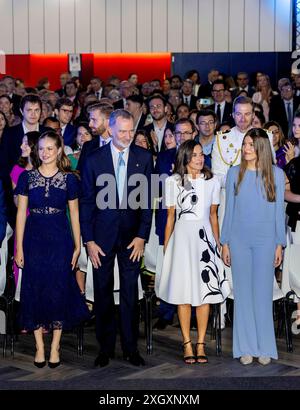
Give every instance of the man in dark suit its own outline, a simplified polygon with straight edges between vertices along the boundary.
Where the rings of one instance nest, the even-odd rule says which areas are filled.
[[[96,334],[100,349],[99,354],[95,361],[95,365],[106,366],[113,357],[116,339],[116,326],[114,313],[113,284],[115,256],[118,260],[120,279],[120,318],[121,342],[124,359],[137,366],[144,364],[144,360],[140,355],[137,348],[138,328],[138,278],[140,270],[140,259],[143,255],[145,242],[149,237],[152,217],[150,183],[153,166],[153,162],[151,153],[131,143],[134,135],[132,114],[124,110],[116,110],[110,116],[109,125],[112,137],[112,141],[91,154],[85,163],[82,178],[82,194],[80,202],[80,218],[83,241],[87,246],[87,251],[93,265],[96,326]],[[140,193],[136,195],[137,186],[142,181]],[[138,184],[133,183],[132,178],[138,178]],[[144,202],[143,206],[137,201]]]
[[[55,114],[60,123],[61,133],[64,141],[64,145],[68,146],[72,146],[75,140],[75,135],[76,129],[71,123],[72,118],[73,114],[73,110],[74,106],[72,101],[65,97],[61,97],[57,102],[55,106]]]
[[[252,97],[256,90],[255,87],[250,86],[249,83],[249,77],[247,72],[238,72],[236,77],[236,81],[237,87],[232,90],[231,92],[232,96],[232,100],[234,100],[238,95],[240,91],[246,91],[248,97],[252,98]]]
[[[125,109],[130,112],[133,116],[134,120],[134,127],[135,131],[143,129],[146,121],[147,119],[147,115],[143,114],[143,107],[144,101],[142,96],[140,95],[131,95],[133,96],[129,96],[126,100],[126,104]]]
[[[119,88],[121,99],[115,102],[114,103],[114,109],[124,109],[126,106],[126,100],[129,96],[133,94],[133,84],[128,81],[122,81],[120,84],[120,88]]]
[[[196,107],[197,97],[193,95],[193,83],[190,79],[186,79],[183,81],[182,90],[182,95],[181,95],[183,103],[187,104],[190,110],[196,109]]]
[[[13,105],[13,111],[15,115],[19,116],[20,114],[20,108],[21,96],[17,94],[14,93],[15,89],[15,79],[11,76],[8,75],[3,77],[2,82],[6,85],[7,89],[7,93],[10,98]]]
[[[94,138],[90,141],[84,143],[78,162],[77,169],[79,172],[83,172],[83,165],[90,154],[101,147],[109,143],[111,139],[108,127],[110,114],[113,112],[113,107],[109,104],[98,103],[91,105],[88,109],[89,121],[89,125],[93,133]]]
[[[167,121],[167,114],[166,101],[161,94],[155,94],[149,98],[148,102],[150,113],[153,119],[153,122],[144,127],[144,129],[149,137],[150,141],[152,145],[151,150],[154,154],[164,149],[164,144],[162,144],[163,140],[164,132],[166,128],[172,128],[174,125]]]
[[[233,127],[234,123],[232,116],[232,104],[225,101],[225,85],[224,81],[220,80],[216,80],[212,86],[212,96],[214,100],[214,104],[208,106],[205,108],[215,112],[219,124],[225,122],[229,122]]]
[[[41,113],[42,104],[40,99],[37,95],[29,94],[22,98],[20,108],[23,118],[22,123],[12,127],[5,129],[1,140],[0,149],[0,176],[2,179],[7,202],[8,216],[9,223],[13,228],[15,224],[15,212],[16,210],[13,202],[12,185],[11,187],[10,173],[13,167],[17,162],[21,154],[21,146],[24,135],[30,131],[38,131],[42,132],[45,131],[44,127],[39,125],[39,121]]]
[[[294,97],[294,91],[290,82],[288,79],[282,79],[283,81],[279,80],[279,86],[280,96],[273,96],[270,103],[269,119],[273,120],[278,122],[282,128],[283,132],[286,137],[292,137],[292,131],[293,117],[295,112],[298,108],[300,103],[300,97]]]
[[[71,80],[71,74],[68,72],[64,72],[60,74],[60,78],[61,88],[56,90],[55,89],[55,93],[59,95],[59,97],[61,97],[65,96],[65,92],[64,88],[66,83]]]
[[[6,129],[3,134],[0,146],[0,175],[5,177],[8,176],[12,168],[17,162],[21,154],[21,148],[22,140],[25,134],[30,131],[44,131],[43,127],[39,126],[39,121],[41,113],[42,104],[40,99],[37,95],[29,94],[22,98],[20,108],[23,118],[22,123]]]

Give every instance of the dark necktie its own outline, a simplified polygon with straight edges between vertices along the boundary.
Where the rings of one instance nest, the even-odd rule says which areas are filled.
[[[216,113],[219,124],[221,123],[221,111],[220,104],[218,104],[217,107],[217,111]]]
[[[291,104],[289,101],[286,105],[287,111],[288,127],[288,137],[290,137],[292,132],[293,118],[291,106]]]

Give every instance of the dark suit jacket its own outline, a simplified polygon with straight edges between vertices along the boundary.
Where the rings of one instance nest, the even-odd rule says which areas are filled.
[[[151,150],[154,155],[157,151],[156,147],[154,147],[151,136],[151,131],[154,131],[154,125],[155,124],[151,123],[149,124],[143,128],[146,132],[149,138],[149,139],[151,146]],[[166,128],[170,128],[172,129],[174,128],[174,124],[170,123],[171,122],[167,121]],[[165,150],[165,147],[163,143],[162,143],[160,152]]]
[[[151,207],[152,203],[150,191],[150,181],[153,168],[153,162],[151,152],[132,144],[129,149],[129,154],[127,168],[127,187],[128,185],[128,179],[135,174],[143,174],[148,179],[148,186],[146,189],[148,193],[147,209],[132,209],[128,207],[121,209],[118,202],[117,189],[115,179],[115,175],[110,143],[93,152],[89,157],[89,161],[85,161],[82,177],[82,195],[80,199],[80,221],[83,240],[84,243],[93,240],[106,252],[112,251],[117,244],[124,246],[129,244],[135,237],[140,237],[147,241],[150,233],[152,218],[152,211]],[[101,191],[107,187],[107,183],[105,186],[96,186],[97,177],[107,173],[113,180],[112,184],[109,188],[109,193],[115,192],[116,204],[106,209],[99,209],[96,204],[96,198],[98,194],[101,196]],[[127,198],[136,187],[134,186],[128,186]]]
[[[144,129],[145,123],[147,119],[147,115],[143,114],[142,115],[136,129],[137,131],[140,130]]]
[[[73,125],[69,123],[66,127],[65,130],[63,137],[64,141],[64,144],[68,146],[72,146],[75,140],[75,137],[76,129]]]
[[[1,180],[0,181],[0,247],[5,236],[6,230],[7,218],[6,213],[5,196],[3,186]]]
[[[283,132],[286,137],[288,137],[288,121],[286,113],[285,106],[283,99],[278,95],[279,96],[273,96],[270,103],[269,120],[277,121],[280,125],[282,128]],[[293,114],[294,114],[298,107],[300,103],[300,97],[294,97],[293,100]]]
[[[124,102],[122,97],[121,99],[113,103],[114,110],[119,109],[124,109]]]
[[[232,104],[227,102],[225,102],[225,106],[223,116],[221,119],[221,123],[225,122],[229,122],[233,127],[234,125],[234,121],[232,117]],[[215,112],[215,114],[217,110],[216,109],[215,104],[213,104],[211,105],[206,107],[206,109],[209,109]]]
[[[162,175],[166,175],[170,176],[173,172],[173,167],[172,167],[175,162],[176,155],[177,149],[173,147],[172,149],[166,150],[158,154],[155,166],[155,174]],[[167,220],[167,210],[162,208],[162,202],[160,202],[159,207],[156,211],[155,216],[155,223],[156,233],[159,238],[159,244],[162,245],[164,244],[165,228]],[[159,195],[162,196],[163,192],[162,186],[163,182],[160,182],[160,190]]]
[[[0,176],[6,176],[10,174],[12,168],[17,162],[21,154],[21,148],[22,140],[24,136],[24,132],[22,123],[18,124],[18,125],[5,129],[2,138],[0,146]],[[39,129],[41,133],[45,131],[44,127],[40,126]]]
[[[239,87],[234,88],[231,92],[232,98],[233,101],[237,96],[238,94],[241,90],[240,91]],[[256,91],[255,87],[249,86],[248,89],[248,97],[250,97],[251,98]]]
[[[16,94],[12,94],[12,97],[11,97],[13,105],[13,111],[15,115],[21,116],[20,109],[20,104],[22,97]]]
[[[192,110],[198,108],[196,107],[196,103],[198,99],[196,96],[192,95],[191,94],[190,104],[188,104],[191,111]],[[183,103],[185,103],[185,97],[182,93],[181,96]]]
[[[99,136],[96,136],[90,141],[85,142],[83,145],[82,150],[80,154],[79,160],[77,166],[77,170],[81,173],[83,169],[84,164],[88,156],[96,150],[100,148],[100,145]]]

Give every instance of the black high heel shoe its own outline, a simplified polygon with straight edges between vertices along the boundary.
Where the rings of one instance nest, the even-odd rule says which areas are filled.
[[[208,359],[207,355],[198,355],[196,351],[196,361],[196,362],[200,364],[204,364],[208,363]],[[197,345],[201,345],[205,346],[207,344],[203,342],[199,342],[197,343],[196,344],[196,349],[197,351]],[[199,361],[199,360],[203,360],[204,361]]]
[[[183,359],[185,363],[185,364],[192,365],[190,364],[195,364],[196,362],[196,357],[194,355],[186,356],[184,355]],[[191,340],[188,341],[183,343],[182,346],[183,351],[185,354],[186,346],[186,345],[191,344],[192,344]]]
[[[38,362],[34,361],[34,365],[38,368],[42,368],[45,367],[46,363],[46,361]]]
[[[58,367],[61,363],[60,361],[56,362],[52,362],[48,361],[48,367],[52,369]]]

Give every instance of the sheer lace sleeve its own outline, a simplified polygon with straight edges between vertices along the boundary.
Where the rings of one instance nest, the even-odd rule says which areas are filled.
[[[79,177],[74,174],[68,174],[67,177],[67,196],[68,200],[73,200],[79,198],[80,190],[80,186]]]
[[[29,182],[28,175],[29,177],[28,171],[24,171],[19,177],[17,185],[14,192],[15,195],[19,195],[28,196],[29,186]]]

